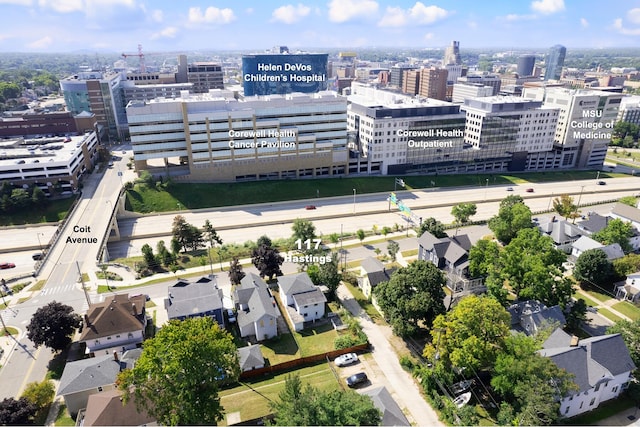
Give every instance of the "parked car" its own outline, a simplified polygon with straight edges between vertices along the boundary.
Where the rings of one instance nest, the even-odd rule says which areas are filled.
[[[598,181],[598,185],[606,185],[606,182],[604,181]]]
[[[36,253],[32,254],[32,259],[35,261],[42,260],[44,258],[44,254],[42,253]]]
[[[0,269],[6,269],[15,268],[15,264],[13,263],[6,262],[4,263],[0,263]]]
[[[339,367],[346,366],[350,364],[354,363],[358,361],[358,357],[357,354],[353,353],[346,353],[335,358],[334,363]]]
[[[360,372],[351,376],[346,379],[347,385],[352,388],[367,382],[368,378],[365,372]]]
[[[532,188],[528,188],[527,187],[526,192],[531,193],[535,192],[534,191],[534,189]]]
[[[229,323],[235,323],[236,321],[236,317],[234,311],[231,309],[227,309],[227,316]]]
[[[514,191],[513,187],[507,187],[506,191],[512,192],[513,191]]]
[[[314,205],[309,205],[305,206],[305,209],[308,210],[315,210],[316,208],[316,206]]]

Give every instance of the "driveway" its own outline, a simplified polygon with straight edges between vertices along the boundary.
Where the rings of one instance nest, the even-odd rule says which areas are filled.
[[[364,332],[367,336],[373,349],[372,355],[382,375],[386,381],[379,381],[383,384],[376,385],[386,385],[393,397],[401,408],[408,411],[407,417],[413,425],[427,425],[431,426],[442,425],[435,412],[424,399],[420,393],[419,387],[414,381],[410,374],[405,371],[400,365],[398,358],[386,337],[392,335],[391,328],[373,323],[369,317],[361,308],[349,291],[344,285],[339,285],[337,292],[338,296],[346,308],[359,320]],[[378,380],[377,375],[371,379],[371,385],[375,385]],[[371,372],[367,369],[359,369],[364,371]]]

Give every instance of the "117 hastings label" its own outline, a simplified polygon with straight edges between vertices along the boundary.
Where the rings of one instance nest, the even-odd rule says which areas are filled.
[[[66,243],[98,243],[97,237],[84,237],[81,233],[90,233],[90,226],[83,226],[75,225],[73,228],[73,233],[77,233],[81,235],[77,236],[73,235],[67,237]]]

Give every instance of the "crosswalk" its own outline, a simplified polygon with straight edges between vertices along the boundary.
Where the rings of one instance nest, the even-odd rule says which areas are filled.
[[[47,288],[42,290],[39,295],[41,296],[58,294],[61,293],[65,293],[75,289],[77,289],[78,285],[76,284],[66,284],[68,285],[64,285],[49,287]]]
[[[11,323],[18,313],[18,310],[14,308],[5,308],[7,309],[0,310],[0,317],[2,317],[3,321],[7,323]]]

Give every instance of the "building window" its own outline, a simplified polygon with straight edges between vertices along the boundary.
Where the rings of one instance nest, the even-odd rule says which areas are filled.
[[[598,383],[595,388],[595,392],[598,392],[600,387],[601,383]]]
[[[570,406],[567,406],[565,409],[564,414],[565,412],[565,415],[569,412]]]
[[[584,402],[581,402],[579,408],[580,409],[582,409],[583,405]]]
[[[612,393],[616,393],[618,391],[618,387],[616,384],[616,386],[612,388]]]
[[[594,397],[593,397],[590,402],[589,406],[593,406],[593,405],[595,402],[596,398]]]

